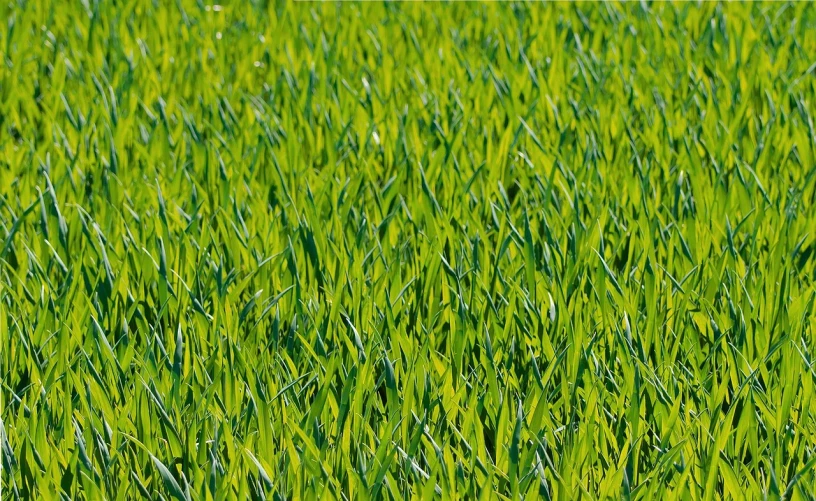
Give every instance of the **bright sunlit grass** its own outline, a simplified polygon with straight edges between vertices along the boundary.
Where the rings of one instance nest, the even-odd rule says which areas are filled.
[[[2,378],[2,499],[585,499],[813,499],[816,494],[816,315],[816,10],[811,3],[523,3],[366,3],[266,2],[10,0],[0,8],[0,374]]]

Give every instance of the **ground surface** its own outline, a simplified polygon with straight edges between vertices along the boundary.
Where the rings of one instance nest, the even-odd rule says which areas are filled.
[[[190,0],[53,2],[12,0],[0,7],[0,299],[3,489],[5,499],[224,499],[539,498],[813,498],[816,460],[814,299],[816,275],[816,11],[811,4],[458,4],[246,3],[219,6]]]

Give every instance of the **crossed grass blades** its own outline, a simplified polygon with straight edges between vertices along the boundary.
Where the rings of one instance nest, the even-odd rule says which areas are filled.
[[[3,3],[0,136],[0,331],[2,335],[2,495],[7,499],[637,499],[814,499],[816,453],[814,334],[816,195],[816,11],[811,4],[456,4],[244,3],[220,6],[191,1],[13,1]]]

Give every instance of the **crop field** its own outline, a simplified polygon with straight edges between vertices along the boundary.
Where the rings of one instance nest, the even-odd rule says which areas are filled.
[[[86,500],[377,499],[815,499],[816,483],[816,11],[812,3],[381,3],[261,1],[215,4],[207,0],[5,0],[0,8],[0,329],[2,499]]]

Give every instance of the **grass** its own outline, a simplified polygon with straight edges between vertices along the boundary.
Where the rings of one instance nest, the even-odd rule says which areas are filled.
[[[243,3],[11,0],[2,3],[0,37],[0,373],[2,377],[2,494],[5,499],[693,499],[813,499],[816,494],[816,315],[816,63],[816,10],[808,3],[582,3]]]

